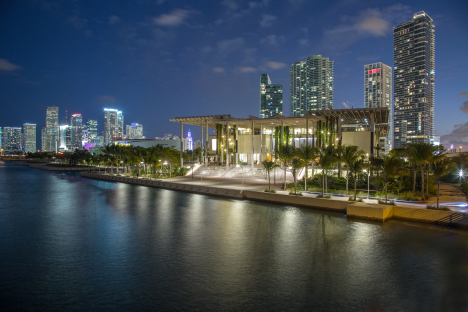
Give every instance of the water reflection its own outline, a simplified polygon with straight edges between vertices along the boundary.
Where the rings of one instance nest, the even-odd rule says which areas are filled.
[[[468,287],[465,282],[468,277],[468,236],[465,232],[446,230],[394,221],[384,224],[356,222],[340,214],[172,191],[85,179],[76,174],[58,174],[0,163],[0,304],[11,310],[23,310],[27,301],[29,308],[37,310],[55,310],[70,306],[77,310],[177,310],[273,310],[362,311],[370,307],[384,307],[386,311],[465,311],[468,307]]]

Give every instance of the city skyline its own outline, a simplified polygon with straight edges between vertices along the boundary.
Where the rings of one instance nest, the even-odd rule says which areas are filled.
[[[163,109],[166,103],[176,103],[190,115],[201,115],[215,108],[216,113],[226,113],[231,106],[237,108],[232,113],[238,116],[258,115],[258,75],[265,71],[274,77],[274,82],[285,86],[284,98],[289,99],[289,66],[299,60],[318,54],[329,57],[335,64],[335,108],[340,108],[342,102],[349,102],[360,108],[363,101],[361,71],[363,65],[378,62],[393,64],[392,28],[410,19],[414,13],[423,10],[434,19],[438,38],[436,53],[435,133],[448,143],[458,145],[467,135],[463,133],[467,115],[462,113],[468,90],[463,89],[467,84],[463,74],[466,69],[466,56],[462,55],[464,43],[453,45],[452,38],[467,27],[461,13],[465,4],[455,3],[435,4],[415,1],[410,4],[376,2],[323,4],[317,5],[298,1],[273,4],[267,1],[253,3],[212,1],[208,4],[175,3],[141,4],[131,8],[122,6],[104,10],[93,19],[92,7],[78,1],[75,6],[54,2],[49,6],[34,4],[29,7],[15,3],[5,7],[10,16],[3,20],[0,35],[4,47],[0,55],[1,101],[14,109],[5,120],[0,118],[1,126],[14,126],[29,122],[37,124],[38,134],[44,125],[42,111],[48,106],[58,106],[63,111],[80,111],[86,119],[91,118],[101,120],[102,109],[111,106],[124,112],[126,117],[144,124],[149,138],[162,132],[178,132],[167,120],[173,116],[172,111]],[[45,31],[40,24],[45,21],[50,25],[63,25],[63,34],[52,31],[52,41],[46,47],[36,40],[27,40],[38,31]],[[188,102],[178,88],[175,77],[180,77],[182,67],[190,82],[183,87],[193,95]],[[48,51],[48,58],[41,54],[27,58],[20,52],[24,39],[39,51]],[[20,15],[30,17],[22,28],[14,26]],[[66,54],[60,53],[58,42],[65,43]],[[153,123],[154,116],[160,116],[161,122]],[[289,115],[288,104],[285,100],[285,115]],[[194,139],[198,139],[199,131],[194,130]],[[154,36],[149,37],[145,34],[148,29]],[[317,12],[310,17],[305,12]],[[59,122],[64,124],[62,113]],[[4,29],[13,29],[10,34]],[[258,29],[250,34],[249,29]]]

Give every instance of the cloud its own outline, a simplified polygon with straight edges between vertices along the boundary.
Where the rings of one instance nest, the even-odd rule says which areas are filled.
[[[115,97],[114,96],[104,95],[103,96],[99,96],[98,98],[98,102],[103,103],[115,103],[116,101]]]
[[[168,14],[163,14],[157,17],[153,18],[153,20],[154,24],[162,26],[176,26],[184,23],[185,20],[188,16],[190,12],[186,10],[178,9],[175,10]]]
[[[460,108],[460,109],[463,113],[467,113],[468,115],[468,101],[464,102]]]
[[[218,42],[218,51],[222,54],[227,54],[236,51],[240,49],[244,46],[245,41],[243,38],[239,37],[234,39],[222,40]]]
[[[252,67],[240,67],[239,70],[240,72],[245,73],[256,72],[254,71],[258,70]]]
[[[454,145],[467,144],[468,142],[468,122],[464,124],[454,125],[454,130],[450,133],[446,135],[441,136],[441,142],[449,144],[456,144]]]
[[[166,1],[164,0],[157,0],[156,3],[158,5],[160,5],[164,3]]]
[[[222,67],[214,67],[213,66],[212,71],[217,73],[221,73],[225,72],[225,69]]]
[[[203,53],[208,53],[214,50],[211,46],[204,46],[200,48],[200,52]]]
[[[336,49],[348,46],[359,40],[367,38],[370,36],[375,37],[381,37],[393,34],[392,33],[392,26],[396,25],[403,21],[408,20],[411,16],[412,12],[410,7],[402,4],[398,4],[381,9],[371,9],[371,8],[361,11],[356,16],[342,16],[342,23],[330,29],[325,30],[324,45],[331,49]]]
[[[272,15],[264,14],[263,16],[262,14],[262,18],[259,23],[261,27],[267,27],[271,26],[273,21],[277,19],[277,17]]]
[[[249,9],[260,8],[269,6],[270,0],[264,0],[262,1],[251,1],[248,3]]]
[[[9,62],[8,60],[0,58],[0,71],[13,71],[21,69],[22,67]]]
[[[458,97],[468,97],[468,92],[463,92],[459,94]]]
[[[69,24],[70,24],[76,29],[82,29],[86,27],[88,22],[87,19],[83,19],[79,17],[76,15],[72,16],[69,16],[68,19]]]
[[[261,42],[259,43],[265,43],[271,45],[277,45],[280,43],[284,42],[285,38],[282,36],[278,37],[275,35],[269,35],[259,41]]]
[[[309,45],[309,43],[308,39],[300,39],[296,41],[301,45],[305,46]]]
[[[108,20],[108,24],[110,25],[114,25],[118,23],[119,21],[120,23],[120,18],[118,16],[114,15],[110,16],[109,16]]]
[[[221,3],[221,4],[226,6],[230,9],[234,10],[238,8],[238,4],[233,1],[229,0],[223,0]]]
[[[283,68],[287,66],[287,64],[279,62],[269,61],[270,62],[265,62],[266,66],[267,66],[271,69],[279,69]]]

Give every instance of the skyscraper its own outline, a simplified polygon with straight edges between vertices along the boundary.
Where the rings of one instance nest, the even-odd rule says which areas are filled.
[[[187,150],[193,150],[193,137],[192,139],[190,128],[188,131],[187,142],[188,140],[188,146]]]
[[[115,109],[107,109],[103,109],[105,114],[104,119],[104,145],[106,146],[113,143],[116,138],[121,138],[124,136],[123,129],[124,129],[123,124],[124,120],[122,112]]]
[[[58,122],[59,107],[47,107],[46,118],[46,129],[45,144],[42,145],[46,148],[43,151],[55,152],[58,147],[59,143],[59,120]]]
[[[391,67],[380,62],[364,66],[364,108],[382,107],[386,107],[390,110],[389,119],[389,131],[387,136],[381,136],[380,141],[384,143],[385,146],[380,146],[386,155],[392,148],[392,113],[391,115],[392,107],[392,69]]]
[[[85,126],[87,138],[87,142],[93,143],[97,143],[95,142],[97,135],[97,120],[92,119],[88,119]]]
[[[260,117],[263,118],[275,117],[277,115],[283,115],[283,89],[282,84],[272,84],[268,74],[260,74]]]
[[[143,125],[136,123],[131,123],[131,125],[127,125],[126,128],[126,132],[128,140],[129,139],[142,139],[144,138],[143,133]]]
[[[24,140],[23,149],[25,153],[31,152],[33,153],[37,151],[36,146],[36,124],[32,124],[27,123],[23,124],[23,132]]]
[[[2,136],[2,147],[6,152],[20,151],[22,150],[21,141],[22,132],[21,131],[21,127],[3,127]]]
[[[73,150],[82,148],[82,115],[80,114],[74,114],[72,115],[71,116],[71,149]]]
[[[334,95],[334,63],[327,58],[320,55],[311,56],[305,61],[295,62],[290,69],[290,116],[305,116],[306,111],[317,110],[333,109]]]
[[[403,23],[394,28],[394,148],[404,147],[408,144],[421,142],[430,143],[431,138],[434,134],[434,91],[435,65],[434,61],[435,53],[435,38],[433,20],[424,12],[422,11],[414,14],[413,19]]]

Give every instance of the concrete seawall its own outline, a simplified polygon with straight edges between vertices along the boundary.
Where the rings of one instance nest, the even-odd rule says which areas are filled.
[[[56,166],[58,167],[38,164],[28,164],[29,167],[34,169],[38,169],[48,171],[60,171],[69,172],[73,171],[74,172],[87,171],[96,170],[95,168],[91,167],[92,168],[82,167],[83,168],[77,167],[62,167]]]
[[[162,181],[106,175],[92,172],[83,172],[80,174],[84,177],[113,182],[119,182],[187,192],[231,198],[253,200],[287,205],[304,207],[346,213],[348,217],[362,219],[384,222],[388,220],[394,219],[434,224],[438,225],[451,226],[464,229],[468,229],[468,214],[450,211],[435,210],[420,208],[413,208],[387,205],[360,203],[338,200],[318,198],[314,198],[305,196],[295,196],[246,190],[240,190],[217,187]]]

